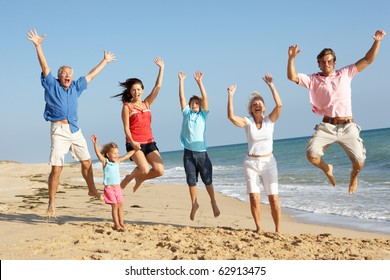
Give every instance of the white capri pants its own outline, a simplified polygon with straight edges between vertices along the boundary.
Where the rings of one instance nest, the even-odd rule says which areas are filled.
[[[272,195],[278,195],[278,173],[276,160],[273,156],[267,157],[262,157],[256,158],[247,156],[244,162],[244,166],[245,180],[247,189],[247,193],[260,193],[260,184],[262,184],[265,192],[267,196]]]

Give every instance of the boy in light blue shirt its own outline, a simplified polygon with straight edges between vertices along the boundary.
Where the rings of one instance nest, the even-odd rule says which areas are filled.
[[[189,189],[192,207],[190,214],[190,219],[194,220],[196,212],[199,207],[197,200],[197,188],[198,174],[200,174],[202,180],[210,197],[214,216],[218,217],[220,214],[215,198],[212,182],[212,165],[207,153],[206,148],[205,134],[207,117],[209,112],[208,107],[208,97],[202,81],[203,73],[199,71],[195,73],[194,77],[199,87],[202,98],[198,96],[192,96],[187,104],[184,93],[184,81],[187,76],[180,71],[178,74],[179,80],[179,97],[183,118],[180,140],[184,148],[183,162],[186,174],[186,179]]]

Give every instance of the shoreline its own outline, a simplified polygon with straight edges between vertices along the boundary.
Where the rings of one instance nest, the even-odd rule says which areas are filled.
[[[307,212],[299,210],[291,209],[285,209],[286,213],[293,219],[300,223],[306,223],[316,225],[322,225],[331,227],[335,227],[344,228],[348,230],[352,230],[359,231],[381,234],[388,236],[390,236],[390,234],[387,222],[375,220],[360,219],[355,217],[348,217],[337,215],[328,214],[320,213],[315,213]],[[383,224],[387,227],[381,231],[377,226]]]
[[[1,187],[0,219],[3,225],[0,231],[4,239],[0,247],[0,258],[13,260],[22,259],[118,259],[216,259],[272,259],[276,260],[299,259],[379,259],[390,260],[390,235],[331,226],[303,223],[291,217],[287,210],[282,211],[281,234],[274,234],[273,223],[268,205],[261,205],[262,223],[264,234],[260,235],[254,233],[254,223],[250,212],[249,203],[216,192],[216,199],[222,215],[214,219],[207,192],[199,189],[198,201],[200,205],[194,221],[189,220],[190,202],[187,185],[163,185],[146,182],[136,193],[132,192],[131,183],[125,190],[124,214],[127,226],[124,232],[113,232],[110,206],[87,196],[87,188],[84,182],[77,181],[81,174],[79,165],[66,165],[61,176],[56,203],[56,219],[49,220],[44,216],[47,206],[47,178],[51,168],[46,164],[28,164],[8,162],[0,162],[0,179]],[[95,177],[100,177],[101,171],[94,169]],[[102,185],[97,182],[97,188],[102,191]]]

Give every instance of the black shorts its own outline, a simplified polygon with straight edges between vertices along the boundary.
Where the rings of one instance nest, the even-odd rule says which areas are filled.
[[[158,146],[157,148],[156,142],[150,142],[152,143],[142,144],[140,150],[144,153],[145,157],[150,153],[156,150],[159,151]],[[126,143],[126,151],[128,152],[134,150],[134,149],[130,143]],[[130,160],[132,161],[131,157]]]

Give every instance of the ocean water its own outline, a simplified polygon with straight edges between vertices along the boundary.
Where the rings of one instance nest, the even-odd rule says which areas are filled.
[[[333,225],[361,230],[379,232],[390,234],[390,128],[362,131],[361,135],[366,146],[366,163],[359,177],[357,192],[352,195],[348,194],[349,179],[352,165],[344,150],[337,144],[332,145],[327,151],[324,160],[334,165],[334,174],[337,184],[336,189],[331,185],[322,171],[309,163],[306,158],[305,150],[308,137],[278,140],[274,140],[274,156],[278,162],[279,180],[279,193],[282,209],[299,221],[317,224]],[[213,165],[213,183],[215,190],[227,196],[236,198],[243,201],[248,201],[243,174],[243,163],[247,150],[247,143],[233,145],[213,147],[208,147],[208,153]],[[183,150],[161,153],[165,168],[165,174],[161,177],[151,181],[155,183],[186,184],[185,175],[182,160]],[[121,164],[121,168],[129,172],[135,167],[133,163],[126,162]],[[262,203],[268,204],[267,198],[261,188],[261,195]],[[199,178],[198,188],[204,189],[203,184]]]

